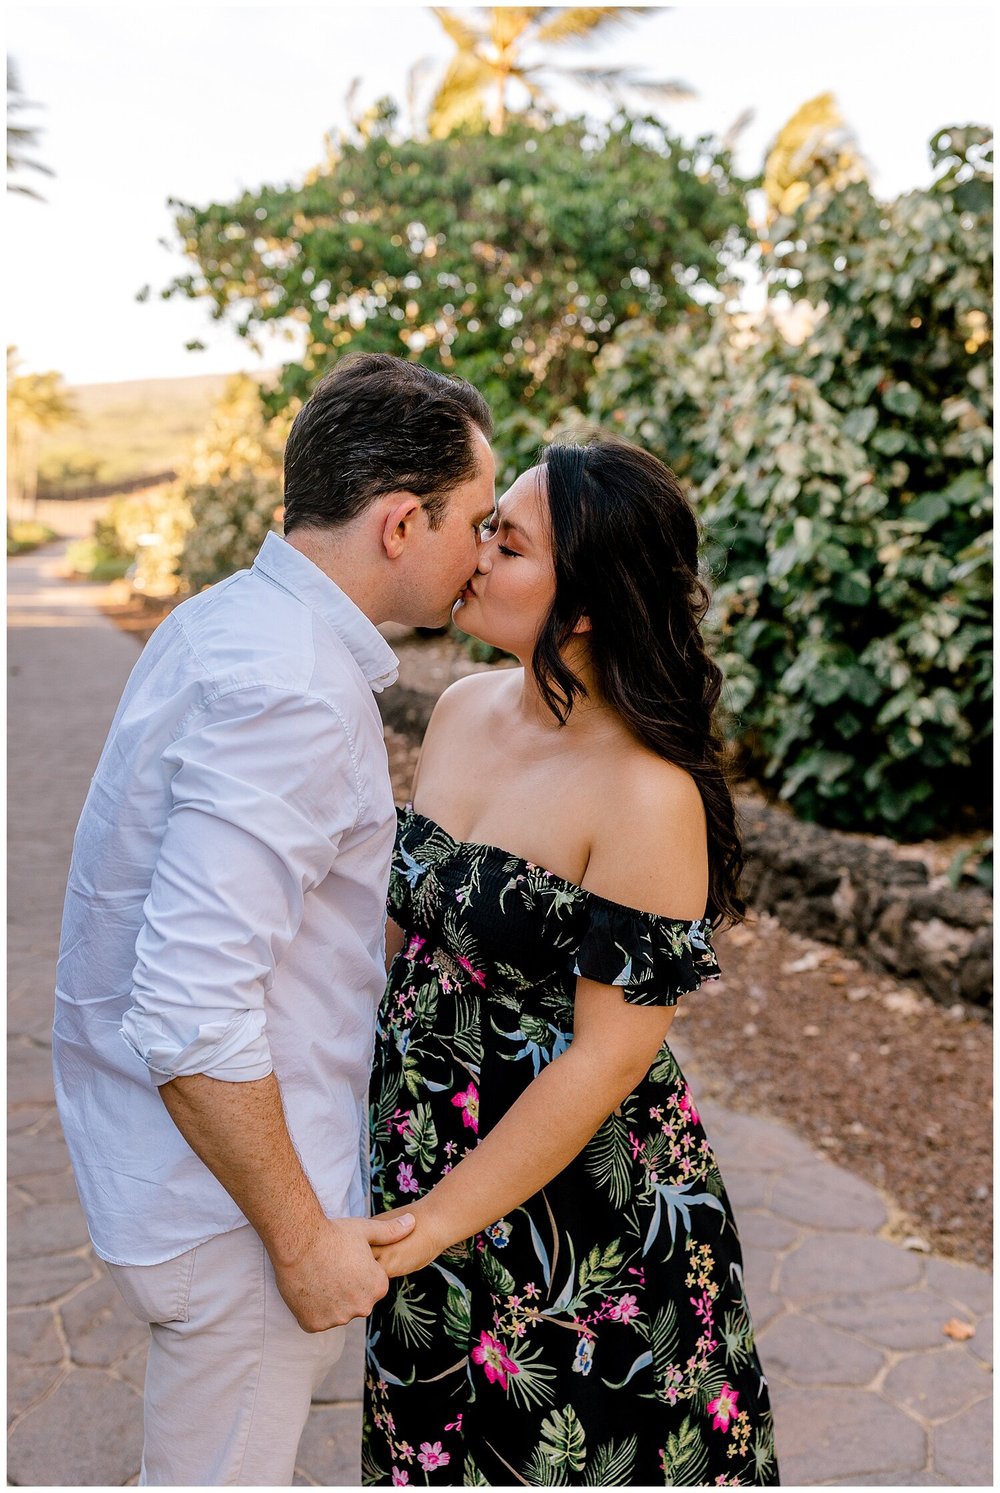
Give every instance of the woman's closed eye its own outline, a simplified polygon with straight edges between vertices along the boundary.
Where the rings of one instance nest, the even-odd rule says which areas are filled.
[[[513,557],[519,557],[519,553],[502,544],[498,544],[497,548],[500,553],[506,556]]]

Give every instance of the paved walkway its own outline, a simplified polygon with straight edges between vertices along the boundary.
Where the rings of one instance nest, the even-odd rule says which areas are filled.
[[[139,1463],[144,1330],[129,1316],[90,1250],[53,1104],[48,1051],[54,963],[62,894],[76,819],[118,696],[136,657],[135,643],[95,611],[96,588],[60,582],[56,547],[10,562],[10,848],[9,1207],[9,1478],[14,1485],[115,1486],[135,1482]],[[771,1382],[783,1479],[788,1486],[990,1486],[991,1278],[981,1271],[907,1250],[881,1236],[888,1210],[879,1192],[819,1155],[781,1123],[737,1114],[706,1102],[701,1106],[738,1214],[745,1246],[747,1286],[764,1366]],[[357,1485],[361,1333],[354,1324],[350,1349],[317,1396],[300,1451],[297,1483],[330,1486]],[[954,1318],[976,1329],[968,1341],[952,1341],[941,1329]],[[697,1061],[678,1043],[679,1057],[697,1086]]]

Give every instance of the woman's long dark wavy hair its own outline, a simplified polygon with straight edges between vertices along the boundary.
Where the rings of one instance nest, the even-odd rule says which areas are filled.
[[[732,796],[723,765],[724,745],[713,718],[724,678],[708,654],[699,629],[711,599],[698,573],[699,530],[695,514],[677,479],[658,459],[629,443],[599,436],[582,445],[555,444],[543,451],[556,580],[555,598],[535,646],[531,666],[542,697],[561,724],[587,689],[566,663],[563,651],[581,617],[588,617],[590,658],[599,694],[646,747],[690,773],[700,790],[707,817],[709,873],[708,916],[715,927],[741,922],[747,908],[738,893],[744,858]]]

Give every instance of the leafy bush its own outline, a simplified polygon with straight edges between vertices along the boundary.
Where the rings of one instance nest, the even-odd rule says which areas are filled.
[[[28,553],[58,537],[54,530],[43,524],[35,521],[7,521],[7,555],[12,556]]]
[[[133,562],[130,557],[107,548],[93,537],[76,540],[67,547],[66,558],[68,568],[74,574],[92,581],[104,583],[125,578]]]
[[[151,596],[164,597],[176,595],[181,587],[177,573],[178,560],[190,522],[190,511],[176,484],[113,498],[104,513],[95,519],[92,537],[78,541],[68,547],[67,560],[73,571],[92,580],[104,582],[127,577],[135,590]]]
[[[196,443],[193,458],[177,485],[191,519],[177,562],[183,581],[195,591],[251,564],[268,530],[280,530],[282,493],[281,460],[288,421],[265,419],[257,383],[247,375],[231,379],[209,422],[208,428]]]
[[[837,191],[814,190],[794,216],[774,223],[768,253],[775,286],[804,301],[811,328],[800,346],[786,339],[773,315],[754,327],[721,313],[662,336],[637,323],[624,328],[599,361],[589,412],[655,449],[693,484],[716,576],[711,624],[729,680],[730,729],[756,772],[804,817],[913,837],[951,827],[987,778],[990,719],[989,595],[991,270],[990,156],[985,130],[944,131],[931,144],[939,175],[931,188],[881,205],[862,181]]]

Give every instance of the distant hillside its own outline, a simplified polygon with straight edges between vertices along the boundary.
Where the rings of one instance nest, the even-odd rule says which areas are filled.
[[[48,484],[66,486],[124,480],[182,466],[231,375],[220,374],[74,386],[69,390],[80,412],[79,422],[62,426],[41,437],[39,448],[39,477]]]

